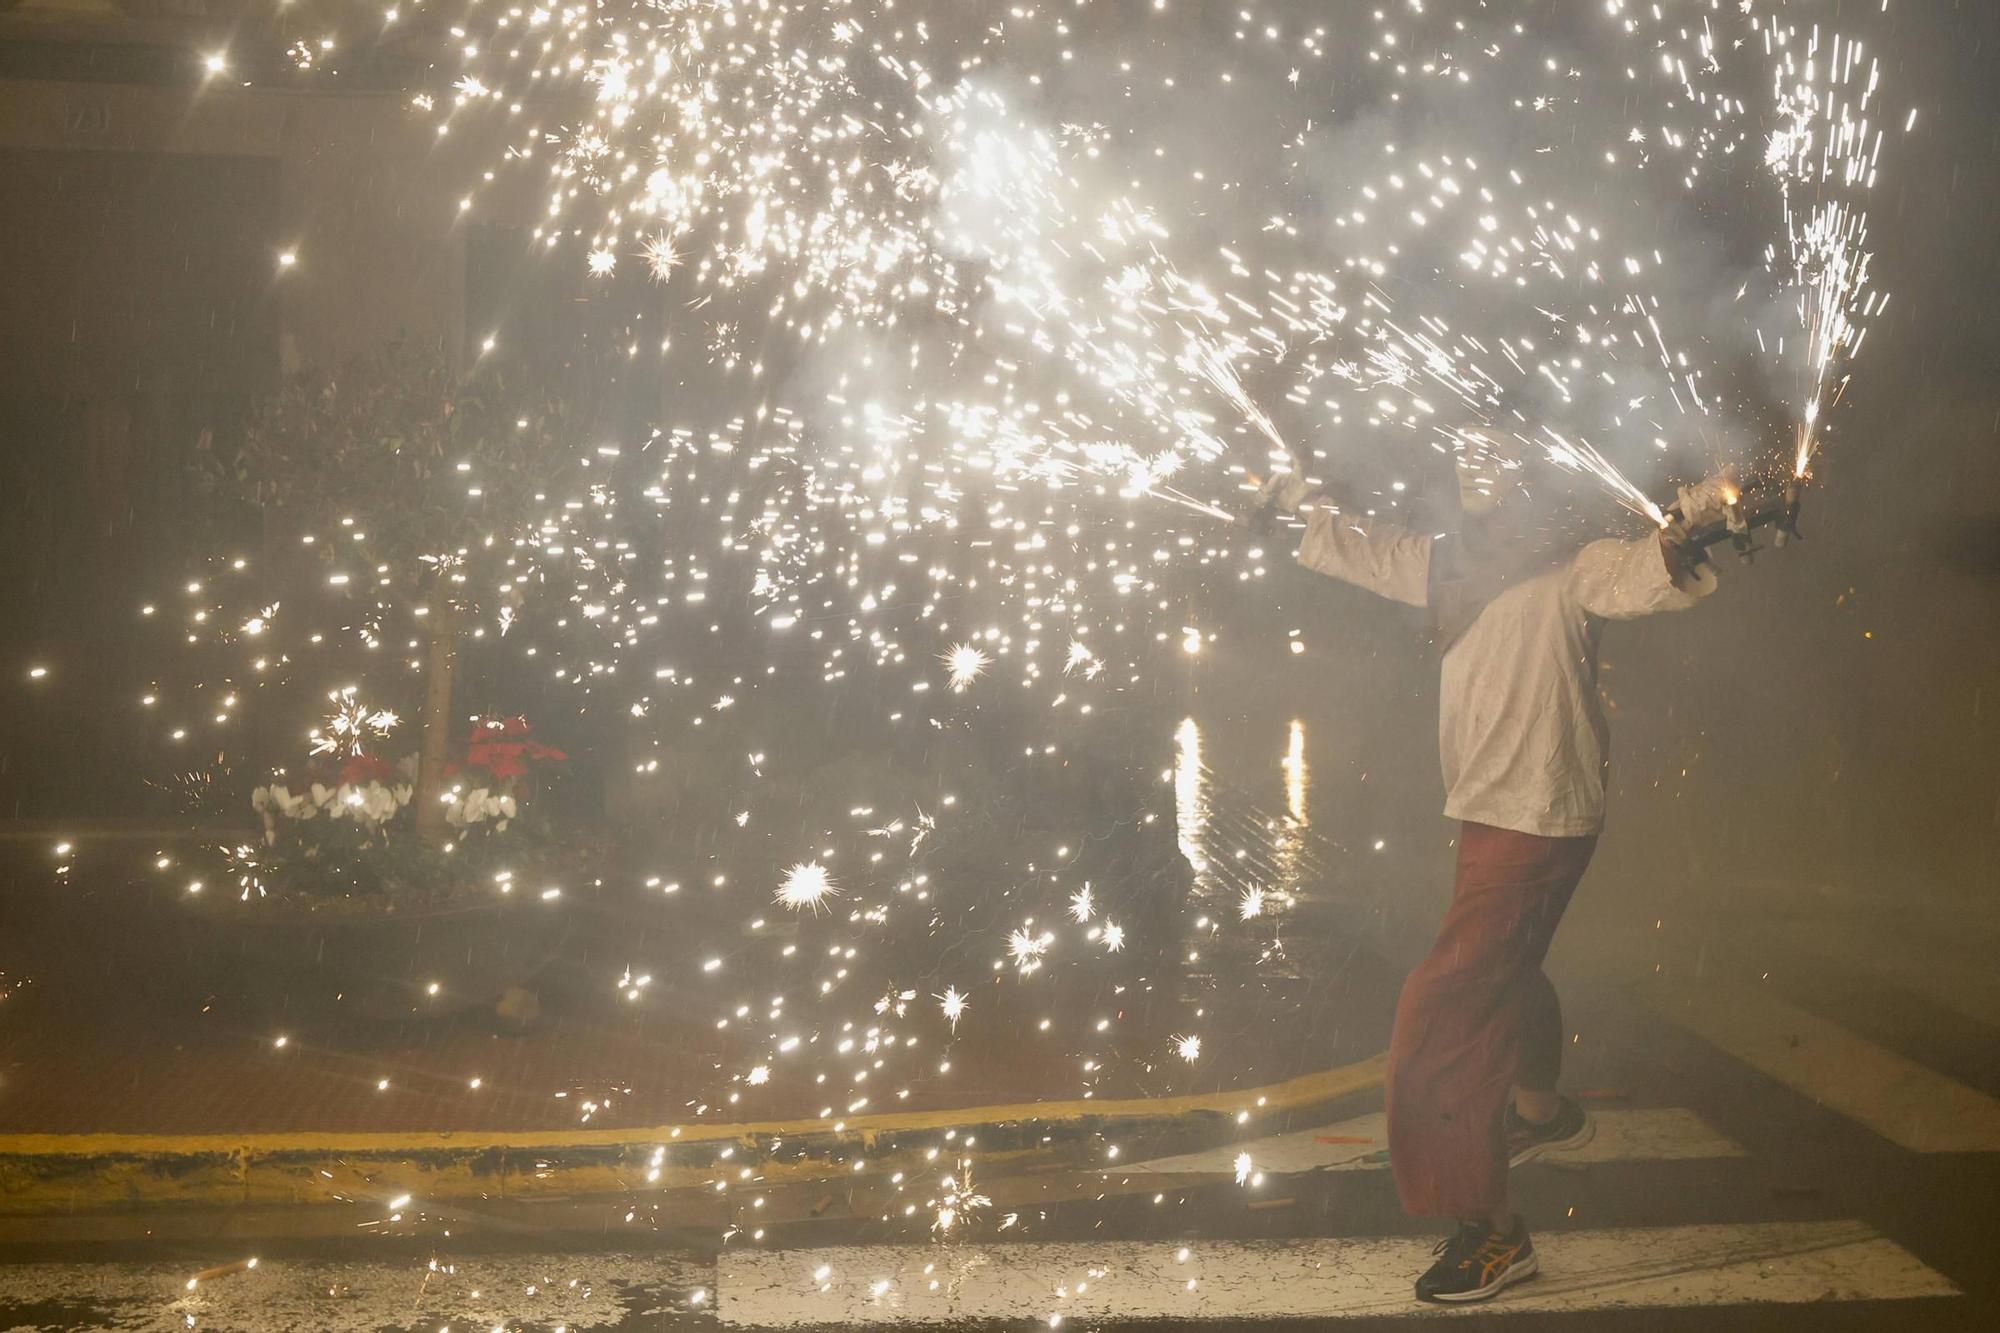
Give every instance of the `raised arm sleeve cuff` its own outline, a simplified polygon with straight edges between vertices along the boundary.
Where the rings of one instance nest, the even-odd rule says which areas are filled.
[[[1427,605],[1431,540],[1395,526],[1320,509],[1306,516],[1306,530],[1296,557],[1306,568],[1353,584],[1384,597],[1413,606]]]
[[[1678,584],[1672,577],[1657,535],[1628,541],[1607,538],[1588,544],[1577,554],[1568,571],[1567,585],[1571,595],[1588,613],[1607,619],[1630,619],[1661,612],[1687,609],[1715,590],[1718,581],[1712,567],[1704,565]]]

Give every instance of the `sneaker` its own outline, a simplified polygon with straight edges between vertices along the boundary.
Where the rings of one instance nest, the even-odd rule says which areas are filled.
[[[1557,1114],[1547,1122],[1537,1123],[1521,1117],[1510,1105],[1505,1112],[1505,1134],[1510,1167],[1517,1167],[1547,1154],[1576,1150],[1590,1142],[1595,1132],[1595,1121],[1578,1102],[1566,1096],[1561,1098]]]
[[[1517,1218],[1510,1232],[1495,1232],[1486,1223],[1463,1223],[1455,1235],[1438,1243],[1433,1252],[1441,1257],[1414,1284],[1417,1300],[1435,1303],[1473,1303],[1491,1299],[1509,1285],[1533,1277],[1540,1269],[1525,1223]]]

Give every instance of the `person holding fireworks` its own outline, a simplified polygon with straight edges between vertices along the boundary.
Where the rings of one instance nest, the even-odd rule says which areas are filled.
[[[1296,512],[1305,523],[1297,560],[1310,569],[1428,612],[1441,667],[1440,744],[1449,818],[1460,821],[1454,895],[1431,951],[1411,973],[1400,996],[1389,1053],[1387,1100],[1391,1166],[1400,1198],[1409,1214],[1458,1222],[1414,1287],[1420,1301],[1481,1302],[1539,1271],[1526,1223],[1508,1208],[1508,1168],[1588,1143],[1594,1128],[1585,1108],[1557,1091],[1562,1045],[1562,1011],[1542,964],[1564,910],[1585,872],[1604,822],[1609,733],[1598,693],[1598,645],[1606,622],[1690,608],[1717,586],[1690,533],[1719,520],[1735,497],[1726,475],[1680,490],[1677,519],[1640,540],[1583,539],[1535,502],[1524,485],[1522,456],[1502,434],[1476,425],[1455,432],[1456,499],[1435,535],[1420,534],[1329,502],[1297,469],[1262,486],[1263,512]]]

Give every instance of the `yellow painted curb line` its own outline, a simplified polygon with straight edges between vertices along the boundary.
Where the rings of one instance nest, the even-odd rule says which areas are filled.
[[[552,1129],[522,1133],[457,1133],[448,1129],[386,1133],[275,1133],[271,1135],[0,1135],[0,1157],[79,1157],[211,1153],[424,1153],[438,1149],[527,1151],[571,1147],[623,1147],[632,1143],[713,1143],[719,1139],[786,1139],[838,1133],[870,1141],[885,1134],[1026,1121],[1053,1123],[1091,1119],[1170,1119],[1199,1112],[1234,1115],[1240,1111],[1285,1111],[1380,1086],[1387,1057],[1380,1056],[1268,1085],[1224,1093],[1191,1093],[1182,1097],[1142,1097],[1121,1101],[1031,1101],[998,1107],[965,1107],[956,1111],[903,1111],[831,1121],[748,1121],[731,1125],[697,1123],[616,1129]]]
[[[14,1217],[139,1209],[346,1204],[372,1208],[403,1195],[436,1205],[455,1199],[550,1199],[693,1189],[706,1199],[717,1182],[717,1158],[697,1162],[664,1155],[666,1149],[729,1142],[753,1149],[755,1188],[851,1178],[854,1161],[916,1169],[937,1150],[921,1136],[956,1129],[967,1147],[987,1129],[1000,1141],[978,1148],[982,1163],[1034,1169],[1086,1165],[1073,1151],[1092,1132],[1140,1136],[1189,1116],[1239,1122],[1333,1102],[1381,1085],[1385,1056],[1263,1087],[1168,1098],[1047,1102],[865,1116],[846,1121],[802,1120],[492,1134],[420,1133],[301,1133],[246,1135],[39,1134],[0,1136],[0,1214]],[[1036,1128],[1068,1123],[1084,1131],[1071,1143],[1034,1142]]]
[[[1283,1111],[1379,1087],[1385,1075],[1386,1054],[1345,1066],[1304,1075],[1281,1083],[1226,1092],[1148,1099],[1035,1102],[934,1111],[886,1113],[832,1121],[820,1119],[725,1123],[695,1122],[681,1125],[475,1134],[440,1131],[161,1135],[105,1133],[0,1135],[0,1156],[117,1156],[328,1152],[357,1153],[559,1149],[800,1137],[836,1133],[869,1141],[885,1134],[1025,1121],[1050,1123],[1122,1119],[1169,1119],[1189,1114]]]

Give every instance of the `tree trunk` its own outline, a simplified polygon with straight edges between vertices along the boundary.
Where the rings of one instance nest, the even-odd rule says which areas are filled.
[[[446,768],[453,719],[451,701],[460,640],[459,613],[446,602],[433,607],[425,673],[426,682],[418,781],[414,798],[417,833],[433,846],[448,841],[450,833],[443,796],[447,789]]]

